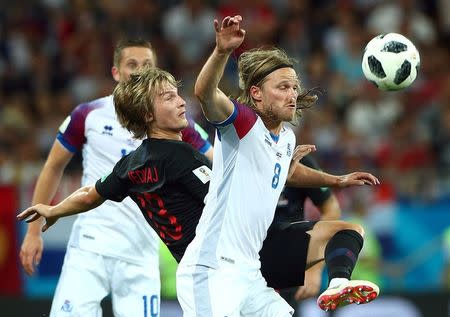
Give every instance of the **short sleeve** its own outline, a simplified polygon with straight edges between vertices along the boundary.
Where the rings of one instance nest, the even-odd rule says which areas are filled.
[[[129,184],[126,180],[121,178],[122,171],[125,164],[125,158],[122,158],[115,166],[113,170],[110,174],[104,176],[96,182],[95,187],[98,193],[105,199],[114,201],[119,202],[126,198],[128,195],[129,188]]]
[[[64,121],[59,128],[57,138],[64,147],[71,152],[74,153],[80,150],[86,141],[85,132],[85,125],[86,119],[89,113],[94,109],[98,108],[98,105],[86,103],[87,104],[81,104],[75,108],[72,112]]]

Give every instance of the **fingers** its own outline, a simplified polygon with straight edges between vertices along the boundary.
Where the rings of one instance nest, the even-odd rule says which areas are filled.
[[[242,17],[239,15],[237,15],[233,17],[228,21],[228,26],[231,26],[235,24],[238,25],[241,21],[242,23]]]
[[[23,220],[27,218],[36,212],[34,208],[35,207],[30,207],[28,208],[16,216],[17,220]]]
[[[228,26],[228,23],[231,18],[232,17],[228,16],[226,17],[222,20],[221,30],[222,29],[223,29]]]
[[[219,32],[220,31],[219,22],[217,19],[214,19],[214,28],[216,32]]]
[[[310,153],[316,151],[316,149],[315,145],[305,144],[303,145],[299,145],[295,148],[292,160],[297,161],[299,160]]]
[[[27,257],[25,260],[22,264],[24,269],[27,275],[28,274],[30,276],[34,274],[34,266],[31,258]]]
[[[372,186],[381,184],[380,183],[380,181],[376,177],[369,173],[363,172],[354,172],[356,173],[349,174],[349,180],[351,180],[354,185],[368,185]]]
[[[27,219],[26,220],[27,223],[30,223],[35,221],[40,218],[40,214],[39,214],[36,212],[31,218]]]
[[[38,252],[40,251],[36,252],[36,254],[34,258],[34,264],[35,266],[39,265],[40,262],[42,257],[42,252]]]
[[[35,270],[33,269],[35,268],[33,262],[33,255],[30,255],[26,257],[24,268],[26,273],[31,276],[32,275],[33,275]]]
[[[21,263],[26,273],[26,274],[30,275],[30,276],[34,274],[33,255],[34,254],[29,254],[29,253],[21,249],[20,256]]]
[[[57,220],[58,219],[51,218],[47,218],[47,220],[45,224],[42,229],[42,232],[44,232],[54,224]]]
[[[237,15],[233,17],[228,16],[226,17],[222,20],[221,29],[222,29],[233,26],[234,25],[239,25],[241,21],[242,23],[242,17],[239,15]],[[217,21],[217,28],[216,26],[216,22],[217,20],[215,18],[214,23],[215,26],[217,32],[221,30],[218,28],[218,24],[219,24]],[[245,34],[245,31],[244,32]]]
[[[369,173],[360,173],[359,172],[358,179],[362,179],[360,180],[364,181],[364,184],[373,185],[379,185],[380,183],[380,181],[373,175]]]

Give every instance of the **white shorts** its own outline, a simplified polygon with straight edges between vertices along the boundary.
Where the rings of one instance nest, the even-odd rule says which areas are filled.
[[[159,271],[157,267],[151,264],[145,266],[127,262],[120,259],[104,256],[99,254],[73,247],[68,247],[65,257],[63,267],[53,299],[50,317],[77,317],[102,317],[100,302],[106,295],[111,294],[114,317],[136,316],[149,317],[159,316],[160,306],[160,286]]]
[[[280,295],[273,289],[268,287],[259,270],[254,270],[250,272],[236,269],[233,265],[225,264],[218,269],[214,269],[204,266],[197,265],[187,266],[180,265],[177,272],[177,291],[178,299],[183,310],[183,317],[235,317],[244,316],[273,317],[282,317],[291,316],[294,311]]]

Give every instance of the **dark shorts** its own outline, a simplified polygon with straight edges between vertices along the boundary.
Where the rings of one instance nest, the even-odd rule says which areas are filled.
[[[310,236],[306,232],[312,229],[316,222],[314,221],[303,221],[299,222],[294,222],[275,225],[271,227],[260,251],[261,267],[261,271],[269,286],[276,289],[281,289],[303,285],[306,266],[308,247]]]

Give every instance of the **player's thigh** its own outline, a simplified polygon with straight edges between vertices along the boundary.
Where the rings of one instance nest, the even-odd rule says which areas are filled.
[[[191,266],[179,266],[177,272],[177,292],[178,300],[183,310],[183,317],[221,317],[225,316],[232,317],[236,317],[240,316],[239,310],[241,302],[246,295],[242,279],[239,278],[237,273],[230,271],[217,269],[212,269],[208,267],[195,265]]]
[[[259,317],[281,317],[292,316],[294,309],[272,288],[268,288],[262,274],[259,279],[253,281],[251,286],[248,290],[248,295],[242,307],[241,316],[246,317],[258,316]]]
[[[297,222],[292,223],[281,229],[275,228],[269,232],[263,244],[262,250],[260,251],[261,269],[262,274],[267,282],[268,286],[278,289],[293,287],[303,285],[304,281],[304,273],[306,269],[308,246],[310,237],[307,231],[311,230],[314,226],[316,222]]]
[[[129,316],[138,317],[156,317],[160,315],[160,281],[158,263],[149,264],[145,266],[139,265],[116,259],[110,259],[110,265],[115,268],[112,273],[112,291],[111,289],[113,311],[115,317],[125,317]]]
[[[65,316],[78,317],[101,317],[102,313],[100,302],[109,292],[109,278],[105,268],[103,256],[76,248],[72,247],[68,247],[65,257],[64,262],[55,293],[53,298],[50,316],[53,317]]]

